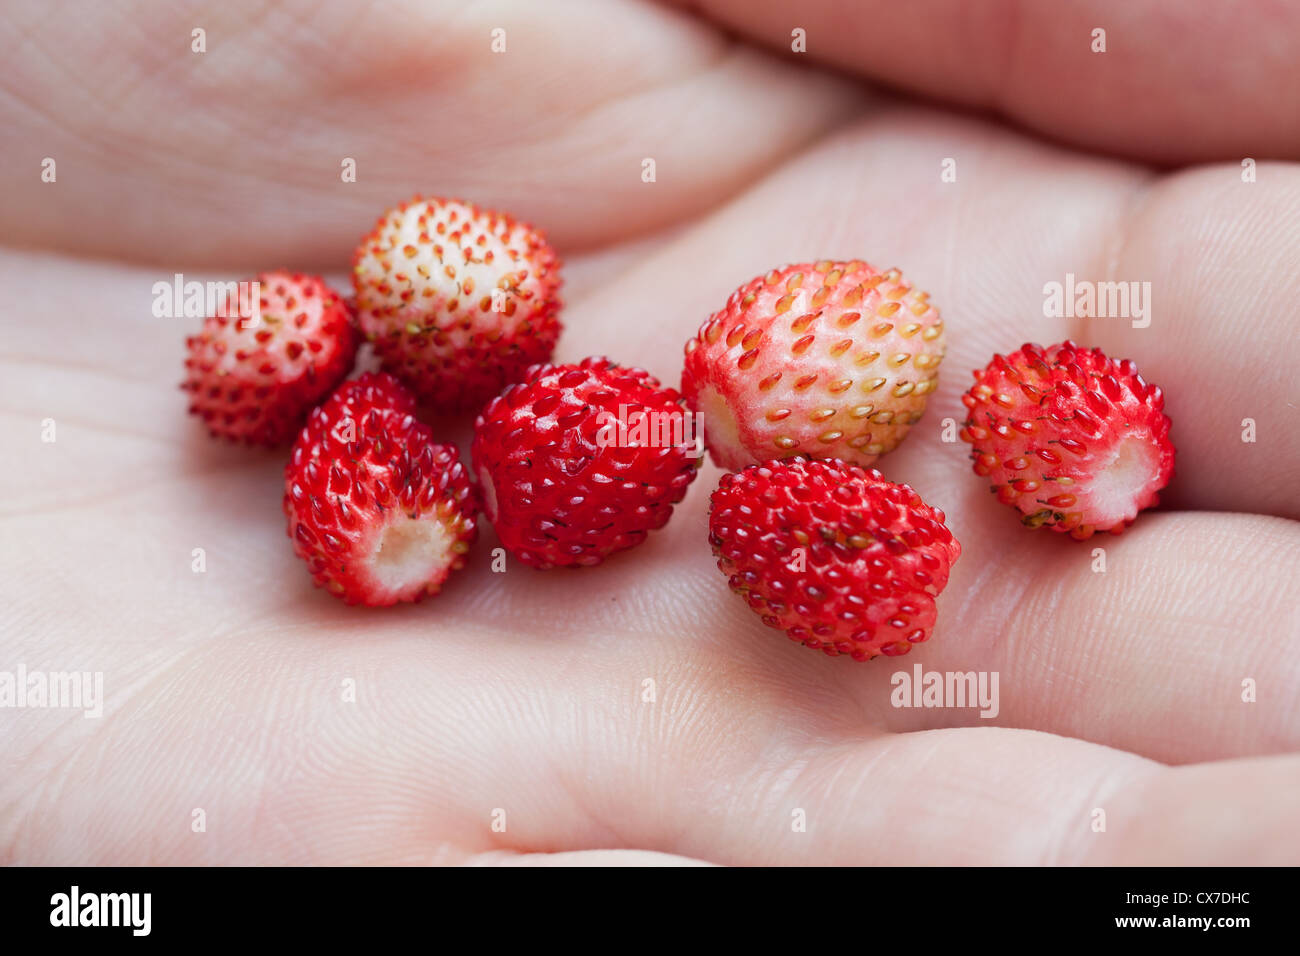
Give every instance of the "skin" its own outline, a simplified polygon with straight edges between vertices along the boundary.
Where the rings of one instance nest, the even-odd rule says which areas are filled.
[[[69,710],[0,709],[0,863],[404,863],[1049,864],[1300,863],[1300,567],[1300,432],[1296,429],[1300,221],[1299,12],[1278,2],[1253,5],[1251,16],[1184,14],[1185,4],[1074,3],[1057,18],[1028,3],[988,2],[977,17],[948,4],[801,2],[797,20],[777,4],[720,2],[689,10],[644,4],[309,4],[122,5],[112,10],[9,3],[0,18],[5,164],[0,174],[5,330],[0,430],[0,668],[103,671],[106,703],[98,721]],[[717,573],[706,540],[708,497],[719,473],[707,464],[670,524],[639,549],[583,572],[491,571],[491,529],[442,596],[417,607],[350,609],[314,588],[283,534],[282,451],[251,451],[209,441],[175,389],[192,320],[150,317],[154,281],[239,277],[279,264],[325,272],[344,289],[349,251],[383,208],[417,191],[469,197],[543,224],[568,262],[561,361],[604,352],[677,383],[683,342],[736,285],[776,264],[834,255],[901,267],[945,313],[950,348],[924,422],[879,467],[945,511],[965,550],[941,599],[935,637],[906,658],[859,664],[803,649],[762,625]],[[1123,535],[1086,542],[1024,529],[970,471],[966,446],[941,440],[974,368],[1030,339],[1045,344],[1069,337],[1133,360],[1165,390],[1179,459],[1163,505]],[[1066,275],[1152,282],[1153,322],[1044,318],[1042,285]],[[891,707],[891,675],[919,663],[928,671],[998,671],[1001,712]],[[808,54],[778,56],[795,25],[809,30]],[[1109,53],[1086,52],[1094,25],[1109,27]],[[434,422],[466,448],[468,421]],[[193,26],[207,29],[208,53],[188,52]],[[56,184],[37,179],[44,156],[58,160]],[[357,159],[358,182],[340,183],[341,158]],[[492,28],[507,29],[507,54],[489,52]],[[957,160],[957,183],[939,181],[945,157]],[[1240,181],[1245,156],[1258,160],[1256,183]],[[641,182],[642,158],[657,160],[657,182]],[[1255,419],[1258,441],[1242,443],[1242,419]],[[57,442],[39,440],[45,418],[57,422]],[[205,549],[206,572],[192,572],[192,548]]]

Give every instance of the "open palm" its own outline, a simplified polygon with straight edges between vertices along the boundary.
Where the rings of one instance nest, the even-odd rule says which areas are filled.
[[[126,2],[110,12],[11,3],[3,14],[5,303],[0,490],[0,669],[103,671],[104,716],[37,708],[0,710],[0,863],[228,863],[697,860],[731,863],[917,863],[1300,862],[1300,525],[1300,339],[1300,168],[1275,160],[1300,156],[1298,22],[1178,21],[1180,5],[1072,4],[1049,19],[1032,5],[858,4],[707,3],[707,14],[639,3],[425,4],[214,4],[204,10]],[[684,341],[742,280],[786,262],[849,256],[903,269],[944,312],[950,348],[925,418],[879,468],[945,511],[962,548],[931,640],[906,657],[859,664],[806,651],[761,624],[716,571],[706,537],[708,498],[719,472],[707,464],[667,528],[601,567],[576,571],[492,570],[490,528],[443,595],[415,607],[352,609],[314,589],[286,539],[280,505],[285,454],[215,444],[188,416],[178,384],[188,320],[151,316],[152,284],[172,277],[229,279],[284,265],[320,271],[345,290],[349,251],[382,209],[418,191],[469,198],[545,227],[567,260],[562,360],[603,353],[677,384]],[[960,420],[968,371],[1025,342],[1070,338],[1134,360],[1166,393],[1179,460],[1163,504],[1123,535],[1086,542],[1024,529],[973,474],[944,419]],[[1151,282],[1153,320],[1044,318],[1042,286],[1067,276]],[[1001,711],[894,708],[890,676],[920,663],[926,670],[998,672]],[[873,82],[1009,116],[918,104]],[[808,54],[773,55],[797,28],[807,31]],[[466,449],[467,420],[433,423]],[[1110,53],[1089,51],[1092,27],[1109,27]],[[190,52],[193,28],[206,30],[207,53]],[[43,158],[57,160],[57,181],[39,181]]]

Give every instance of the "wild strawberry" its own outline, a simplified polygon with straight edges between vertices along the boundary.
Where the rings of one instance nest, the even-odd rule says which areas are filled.
[[[793,265],[771,272],[740,287],[687,344],[682,391],[691,409],[703,412],[705,439],[715,464],[732,472],[752,463],[801,454],[814,458],[838,458],[866,466],[897,446],[924,411],[927,394],[937,386],[937,371],[944,352],[943,325],[927,294],[914,289],[895,268],[882,272],[857,260]]]
[[[973,446],[974,473],[988,478],[999,500],[1021,511],[1023,524],[1032,528],[1046,526],[1082,541],[1097,531],[1122,532],[1141,510],[1158,503],[1158,493],[1171,479],[1175,450],[1169,439],[1170,420],[1163,414],[1163,391],[1145,382],[1131,360],[1113,361],[1098,349],[1086,350],[1068,341],[1045,349],[1030,343],[1008,356],[996,355],[985,369],[973,372],[977,383],[962,397],[969,412],[961,437]]]
[[[345,302],[318,277],[275,271],[258,275],[245,289],[258,288],[257,310],[252,309],[251,292],[231,293],[205,321],[199,334],[187,338],[186,381],[180,386],[191,394],[190,412],[201,417],[214,436],[252,444],[274,446],[293,438],[307,413],[347,375],[353,366],[358,342]]]
[[[369,412],[380,411],[414,417],[417,409],[416,401],[409,391],[389,374],[368,372],[339,388],[330,396],[328,413],[309,415],[297,443],[314,455],[331,460],[346,456],[349,445],[357,440],[358,425]]]
[[[794,458],[750,466],[738,473],[723,475],[711,501],[710,542],[730,585],[769,626],[783,630],[792,639],[833,656],[844,654],[862,662],[880,654],[897,656],[929,638],[936,618],[935,598],[942,590],[962,548],[945,525],[944,512],[926,505],[910,487],[889,482],[878,472],[833,459],[822,461]]]
[[[663,526],[695,476],[699,461],[678,392],[664,387],[644,370],[618,367],[605,358],[589,358],[576,365],[538,366],[488,404],[476,422],[472,454],[484,497],[484,508],[504,546],[522,562],[541,568],[596,565],[612,553],[640,544],[650,531]]]
[[[389,375],[367,374],[342,385],[327,402],[312,412],[286,467],[283,506],[295,552],[307,562],[316,584],[351,604],[379,606],[417,600],[438,593],[450,573],[464,566],[467,553],[476,536],[476,497],[454,445],[434,443],[430,430],[409,413],[415,402]]]
[[[539,231],[502,213],[487,211],[465,201],[416,198],[387,212],[354,252],[353,275],[359,324],[386,368],[404,382],[420,400],[448,411],[478,408],[508,384],[518,380],[531,364],[548,361],[560,332],[560,262]]]

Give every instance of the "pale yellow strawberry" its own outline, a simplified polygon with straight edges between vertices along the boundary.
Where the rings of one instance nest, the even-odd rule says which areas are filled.
[[[560,261],[539,230],[510,216],[458,200],[417,197],[388,211],[354,251],[353,275],[358,323],[388,372],[400,379],[420,400],[445,411],[476,409],[506,386],[520,379],[528,366],[549,360],[560,331]]]
[[[896,447],[922,415],[928,394],[934,390],[944,350],[943,324],[927,293],[915,289],[896,269],[878,270],[861,260],[796,264],[770,272],[740,287],[687,344],[681,391],[692,409],[703,414],[704,437],[714,463],[732,472],[769,459],[803,455],[818,459],[835,458],[865,466]]]

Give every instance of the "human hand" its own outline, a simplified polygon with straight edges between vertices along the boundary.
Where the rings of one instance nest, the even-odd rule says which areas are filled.
[[[1295,10],[1220,23],[1177,4],[1075,6],[1050,16],[1027,4],[941,5],[818,3],[709,3],[707,17],[642,3],[486,4],[121,6],[108,12],[12,3],[3,14],[6,328],[0,667],[104,672],[103,718],[66,710],[3,709],[0,861],[40,863],[632,862],[807,863],[1297,863],[1300,693],[1295,301],[1300,295],[1300,170],[1283,160],[1300,156]],[[567,260],[562,360],[603,353],[677,384],[684,341],[739,282],[784,262],[848,255],[903,269],[944,312],[949,349],[925,418],[878,467],[943,510],[962,545],[932,639],[907,657],[859,664],[806,651],[765,626],[728,590],[706,543],[708,498],[719,472],[707,464],[669,525],[635,550],[581,572],[491,571],[491,529],[438,598],[385,610],[346,607],[313,587],[284,534],[280,502],[285,451],[251,451],[210,442],[176,390],[191,320],[150,317],[151,287],[176,273],[224,280],[283,265],[323,271],[344,291],[348,254],[382,209],[418,191],[466,197],[542,226]],[[943,441],[943,419],[962,420],[961,391],[994,352],[1070,338],[1131,359],[1165,391],[1179,458],[1163,504],[1123,535],[1086,542],[1024,529],[970,471],[966,446]],[[1042,285],[1066,276],[1151,282],[1152,322],[1044,318]],[[1000,711],[893,708],[891,675],[923,669],[999,674]],[[1002,112],[1028,129],[909,98],[912,92]],[[796,26],[808,30],[808,55],[770,56]],[[434,423],[467,451],[468,421]],[[1088,51],[1093,26],[1109,27],[1110,53]],[[207,53],[189,52],[192,28],[206,29]],[[1242,182],[1242,158],[1258,158],[1258,182]],[[39,182],[42,158],[57,160],[57,182]],[[346,157],[357,160],[358,182],[339,180]],[[1256,421],[1258,442],[1240,441],[1244,418]],[[490,52],[496,27],[506,29],[506,53]]]

